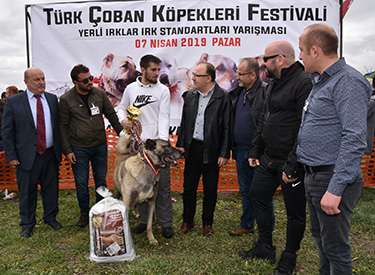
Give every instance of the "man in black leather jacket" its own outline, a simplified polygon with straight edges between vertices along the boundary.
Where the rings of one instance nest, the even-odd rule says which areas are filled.
[[[218,184],[219,168],[224,165],[229,157],[230,137],[230,100],[228,95],[215,82],[215,67],[209,63],[200,63],[194,69],[192,78],[195,89],[188,91],[183,95],[184,103],[182,118],[178,134],[177,147],[183,148],[185,152],[184,186],[183,201],[183,223],[181,227],[181,231],[186,234],[194,228],[194,217],[196,209],[196,194],[200,176],[203,175],[204,196],[203,200],[202,223],[202,232],[204,236],[209,236],[213,234],[212,226],[214,213],[217,197],[217,188]]]
[[[312,87],[312,82],[310,76],[304,73],[304,68],[299,62],[295,62],[295,54],[292,45],[286,41],[275,41],[266,47],[263,59],[271,78],[266,94],[264,117],[258,132],[253,150],[250,155],[250,164],[256,168],[250,191],[251,198],[258,228],[259,237],[254,247],[248,251],[241,251],[240,256],[245,259],[257,258],[275,261],[275,248],[272,241],[272,236],[274,225],[273,196],[277,188],[281,183],[287,215],[286,245],[276,269],[276,274],[292,274],[296,264],[296,254],[300,247],[300,243],[304,234],[306,219],[306,206],[302,166],[297,163],[295,151],[298,131],[301,120],[303,107],[306,99]]]

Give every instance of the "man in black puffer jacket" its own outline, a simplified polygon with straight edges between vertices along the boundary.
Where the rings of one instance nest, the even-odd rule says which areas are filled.
[[[253,150],[250,154],[250,164],[256,168],[250,192],[258,228],[259,238],[254,247],[248,251],[241,251],[240,256],[246,259],[257,258],[275,261],[275,248],[272,242],[272,236],[274,225],[273,196],[277,188],[281,183],[287,215],[286,245],[276,269],[276,274],[292,274],[296,264],[296,254],[300,247],[300,243],[303,237],[306,223],[305,194],[303,180],[303,167],[296,162],[295,151],[298,131],[301,120],[303,107],[306,99],[312,87],[312,82],[310,76],[304,73],[304,68],[299,62],[295,62],[295,54],[292,45],[286,41],[276,41],[266,47],[263,59],[271,78],[266,94],[264,117],[258,131]]]

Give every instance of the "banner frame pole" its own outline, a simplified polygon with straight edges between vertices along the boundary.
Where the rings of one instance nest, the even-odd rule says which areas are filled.
[[[31,18],[29,14],[28,9],[29,9],[31,5],[27,4],[26,6],[25,4],[25,20],[26,38],[26,48],[27,64],[27,68],[31,67],[30,66],[30,54],[29,33],[29,19],[31,23]]]
[[[340,46],[339,53],[341,59],[343,55],[343,23],[342,10],[343,0],[339,0],[340,7],[339,11],[340,15]]]

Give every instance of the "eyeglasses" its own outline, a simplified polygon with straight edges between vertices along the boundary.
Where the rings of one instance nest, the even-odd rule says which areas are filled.
[[[192,72],[193,76],[198,77],[206,77],[210,75],[206,74],[197,74],[193,72],[193,74]]]
[[[244,73],[237,71],[235,72],[240,76],[242,76],[247,75],[253,73],[251,72],[242,72]]]
[[[268,60],[278,57],[280,54],[274,54],[276,55],[267,56],[263,56],[263,61],[266,63]]]
[[[76,80],[79,82],[84,83],[82,84],[87,84],[92,81],[93,81],[94,77],[92,75],[87,78],[80,80]]]

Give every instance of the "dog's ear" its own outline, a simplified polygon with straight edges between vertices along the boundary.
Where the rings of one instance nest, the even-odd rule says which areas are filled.
[[[156,149],[156,141],[151,139],[147,139],[144,145],[146,150],[152,151]]]

